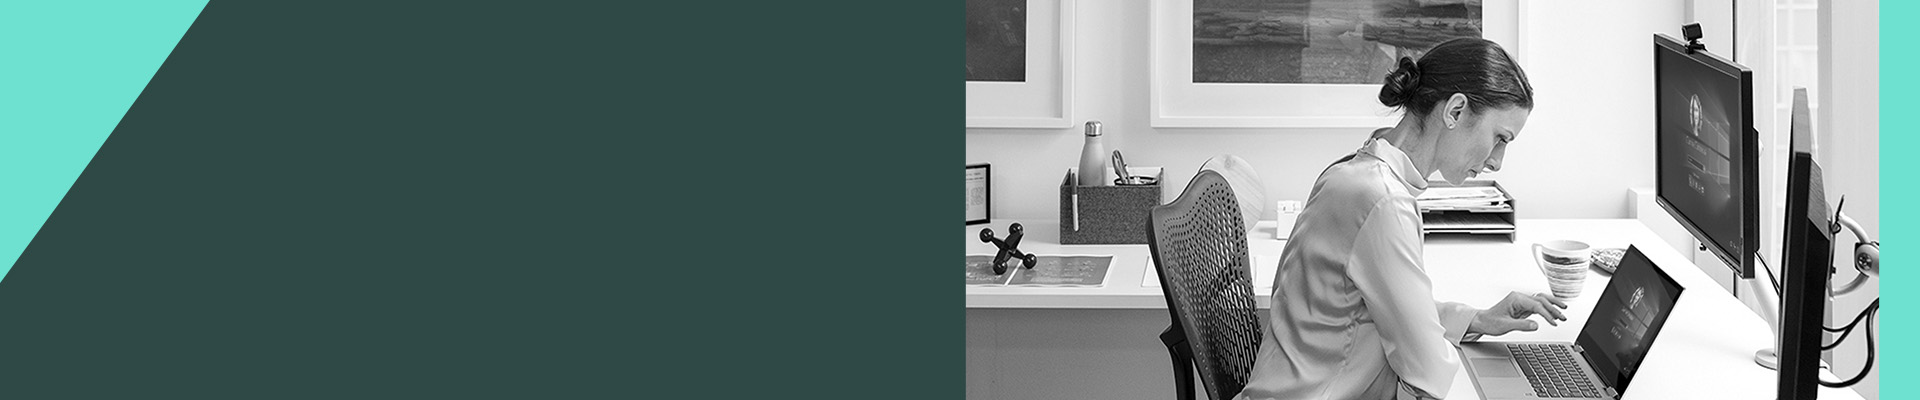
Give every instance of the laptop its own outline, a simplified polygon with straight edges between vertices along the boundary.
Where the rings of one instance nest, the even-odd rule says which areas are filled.
[[[1629,383],[1683,290],[1670,276],[1656,266],[1635,247],[1629,247],[1575,342],[1484,342],[1464,343],[1459,347],[1469,376],[1483,398],[1488,400],[1539,399],[1618,399]]]

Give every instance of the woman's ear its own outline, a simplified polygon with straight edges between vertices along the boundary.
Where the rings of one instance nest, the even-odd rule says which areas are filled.
[[[1455,93],[1449,97],[1442,110],[1442,117],[1448,129],[1454,128],[1464,119],[1469,108],[1468,99],[1463,93]]]

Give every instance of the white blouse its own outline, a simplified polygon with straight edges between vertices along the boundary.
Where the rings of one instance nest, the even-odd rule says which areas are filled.
[[[1435,302],[1431,282],[1423,267],[1421,221],[1414,198],[1428,185],[1405,154],[1384,140],[1371,139],[1353,155],[1329,167],[1319,176],[1289,238],[1275,278],[1270,316],[1249,381],[1238,399],[1392,399],[1403,385],[1409,393],[1421,398],[1446,395],[1459,367],[1454,347],[1463,337],[1477,310],[1463,304]]]

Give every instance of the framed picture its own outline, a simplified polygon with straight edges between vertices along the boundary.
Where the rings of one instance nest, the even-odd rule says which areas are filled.
[[[1398,114],[1376,101],[1383,77],[1396,67],[1399,56],[1416,57],[1436,43],[1459,36],[1482,37],[1500,44],[1525,66],[1521,30],[1522,2],[1515,0],[1428,0],[1410,1],[1340,0],[1273,1],[1267,0],[1152,0],[1150,14],[1150,123],[1157,128],[1388,127],[1398,122]]]
[[[1071,128],[1074,124],[1072,117],[1074,0],[966,0],[967,20],[966,49],[966,128]]]
[[[966,225],[971,225],[987,223],[991,217],[990,208],[990,164],[966,164]]]

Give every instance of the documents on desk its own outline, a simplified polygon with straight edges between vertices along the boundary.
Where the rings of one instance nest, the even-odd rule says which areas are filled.
[[[966,256],[966,286],[1064,287],[1104,287],[1106,279],[1110,273],[1113,256],[1107,255],[1040,255],[1034,268],[1012,267],[1004,274],[994,275],[991,265],[994,255],[971,254]]]
[[[1270,292],[1278,266],[1278,257],[1269,258],[1258,255],[1250,255],[1251,268],[1253,272],[1252,283],[1258,293]],[[1143,276],[1142,287],[1160,287],[1160,282],[1157,275],[1157,269],[1152,260],[1148,260]]]
[[[1498,188],[1493,186],[1464,186],[1460,187],[1431,187],[1417,197],[1418,207],[1423,211],[1438,209],[1476,211],[1499,211],[1508,209],[1509,197]]]
[[[1422,231],[1427,234],[1441,233],[1446,234],[1499,234],[1511,239],[1515,228],[1514,199],[1495,181],[1466,181],[1456,186],[1440,181],[1430,183],[1428,188],[1416,198],[1418,208],[1422,215]]]

